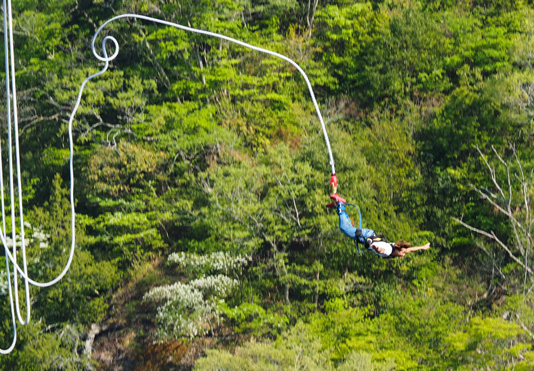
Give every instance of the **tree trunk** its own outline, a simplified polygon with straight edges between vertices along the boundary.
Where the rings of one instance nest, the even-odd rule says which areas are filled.
[[[319,289],[320,271],[317,271],[316,276],[316,284],[315,295],[314,302],[317,309],[318,307],[318,303]]]
[[[286,282],[285,287],[285,300],[287,304],[288,305],[290,306],[289,292],[290,286],[289,282]]]
[[[92,324],[89,331],[87,335],[87,338],[85,342],[84,353],[90,356],[92,352],[92,346],[96,335],[98,335],[101,331],[101,327],[97,324]]]
[[[308,37],[311,37],[313,26],[314,18],[316,10],[318,4],[318,0],[308,0],[308,8],[306,22],[307,20],[308,30]]]

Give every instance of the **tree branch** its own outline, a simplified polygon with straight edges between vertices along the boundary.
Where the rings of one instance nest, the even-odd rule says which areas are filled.
[[[485,236],[495,241],[508,253],[510,257],[524,269],[531,274],[534,272],[514,255],[508,247],[501,241],[498,238],[492,230],[491,233],[478,229],[467,224],[459,219],[453,217],[452,219],[463,226],[472,231]]]
[[[526,332],[530,335],[530,336],[534,341],[534,335],[527,327],[523,322],[518,314],[516,312],[516,317],[519,322],[520,327]]]
[[[496,179],[495,170],[489,163],[486,158],[481,151],[478,146],[474,147],[476,148],[483,160],[486,165],[486,166],[490,172],[492,180],[494,184],[500,193],[503,200],[506,200],[507,197],[505,195],[502,189],[498,183]]]
[[[514,230],[514,233],[518,242],[521,246],[523,248],[521,240],[515,226],[518,226],[524,234],[530,237],[530,233],[515,217],[512,213],[511,209],[508,205],[506,210],[504,209],[481,190],[475,186],[471,185],[472,188],[480,194],[482,198],[486,200],[494,207],[499,211],[505,215],[513,222],[512,226]]]

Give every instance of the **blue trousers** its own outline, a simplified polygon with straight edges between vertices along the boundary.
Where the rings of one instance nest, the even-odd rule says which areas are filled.
[[[357,239],[356,233],[357,229],[354,225],[348,214],[346,213],[344,204],[340,204],[337,208],[337,210],[339,217],[339,228],[344,234],[353,239]],[[375,235],[374,231],[370,229],[361,229],[361,235],[360,242],[365,243],[365,239],[371,237]]]

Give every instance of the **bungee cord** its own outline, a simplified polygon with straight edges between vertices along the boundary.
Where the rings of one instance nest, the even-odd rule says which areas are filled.
[[[95,42],[98,35],[107,25],[116,20],[124,18],[131,18],[145,20],[173,27],[190,32],[210,36],[231,42],[241,46],[277,57],[286,61],[295,67],[299,71],[307,85],[309,92],[311,98],[321,125],[325,142],[327,147],[332,175],[336,174],[332,151],[328,135],[324,121],[313,91],[312,85],[303,69],[295,62],[286,56],[269,50],[252,45],[228,36],[208,31],[202,30],[155,18],[136,14],[121,14],[110,19],[100,26],[95,33],[92,40],[91,47],[94,55],[98,60],[110,62],[116,58],[119,52],[119,44],[115,38],[108,36],[110,40],[114,43],[115,51],[110,57],[103,57],[98,54],[95,49]]]
[[[16,339],[17,335],[16,330],[16,322],[13,295],[12,290],[10,269],[8,256],[5,253],[6,269],[8,286],[8,290],[10,301],[10,306],[12,318],[12,325],[14,329],[11,345],[6,349],[0,349],[0,354],[8,354],[13,350],[16,343]],[[11,109],[9,91],[10,93],[9,76],[9,56],[7,52],[8,45],[8,41],[6,9],[6,0],[3,0],[4,20],[3,18],[4,28],[5,65],[6,73],[6,93],[7,105],[6,103],[8,121],[10,120],[11,114]],[[0,166],[0,188],[1,196],[2,228],[1,234],[3,239],[5,239],[4,232],[6,229],[4,190],[3,171],[3,166]],[[1,151],[0,147],[0,164],[2,164]],[[5,251],[7,252],[7,245],[4,244]]]
[[[22,198],[21,170],[20,163],[19,139],[18,130],[18,109],[16,89],[14,48],[12,18],[12,13],[11,0],[8,0],[9,44],[9,49],[11,81],[13,113],[13,125],[15,145],[15,151],[17,171],[17,186],[19,206],[19,211],[21,226],[20,236],[24,272],[27,277],[27,265],[24,226]],[[8,118],[8,125],[9,165],[11,212],[13,252],[13,256],[17,257],[16,230],[16,219],[15,194],[13,167],[13,154],[11,148],[13,140],[12,126]],[[18,297],[18,278],[17,271],[14,269],[14,296],[17,300],[15,301],[18,320],[23,325],[28,324],[30,319],[30,300],[29,285],[27,280],[25,280],[26,316],[25,320],[22,319]],[[1,234],[5,235],[5,231]]]
[[[75,248],[75,209],[74,205],[73,132],[73,121],[81,102],[85,86],[91,80],[101,75],[107,71],[110,62],[118,56],[119,50],[119,44],[113,36],[105,36],[102,41],[102,56],[95,50],[95,41],[102,30],[113,21],[125,18],[131,18],[149,21],[177,28],[186,31],[214,37],[231,42],[235,44],[285,60],[297,69],[306,83],[321,126],[328,152],[332,175],[330,184],[336,189],[337,185],[333,155],[325,124],[314,94],[312,86],[304,70],[293,60],[281,54],[249,44],[231,37],[208,31],[193,28],[147,16],[132,14],[124,14],[111,18],[99,27],[92,38],[91,47],[93,53],[96,58],[104,63],[104,67],[98,72],[87,77],[81,84],[75,105],[69,119],[68,129],[69,145],[70,202],[71,220],[71,243],[68,260],[62,272],[53,280],[46,282],[37,282],[29,277],[27,267],[22,196],[22,189],[17,106],[13,33],[11,4],[11,0],[3,0],[4,14],[4,33],[6,76],[7,118],[8,132],[9,176],[10,199],[11,203],[12,253],[8,248],[4,199],[4,184],[1,151],[0,152],[0,183],[2,219],[2,224],[0,232],[0,239],[4,247],[6,258],[6,267],[13,327],[13,337],[12,344],[6,349],[0,349],[0,354],[7,354],[12,351],[16,343],[17,335],[15,312],[21,325],[27,325],[30,320],[30,303],[29,284],[42,288],[52,286],[63,278],[68,271],[73,259]],[[13,162],[15,162],[16,170],[18,205],[19,209],[21,250],[23,263],[22,269],[17,263],[16,234],[16,216],[14,170]],[[21,317],[18,298],[18,274],[24,279],[25,285],[26,309],[26,320]],[[115,51],[108,57],[107,46],[108,41],[112,43]],[[13,279],[14,294],[11,286],[10,263],[13,264]],[[13,136],[14,138],[15,155],[13,157]],[[13,115],[13,125],[10,119]]]
[[[14,218],[15,206],[12,160],[11,116],[11,107],[13,103],[13,117],[18,129],[17,117],[16,90],[14,59],[13,51],[14,49],[11,17],[12,13],[11,4],[10,0],[3,0],[4,24],[4,49],[5,55],[7,116],[10,175],[10,187],[12,218],[12,229],[13,255],[16,256],[16,242]],[[0,173],[2,213],[2,228],[0,235],[6,254],[6,269],[12,319],[13,330],[13,337],[11,345],[6,349],[0,349],[0,354],[6,354],[11,352],[15,347],[17,335],[16,331],[15,306],[18,319],[24,325],[29,324],[30,314],[29,288],[26,280],[25,290],[27,307],[26,316],[26,320],[21,319],[18,297],[18,285],[16,271],[14,271],[14,288],[16,301],[13,298],[13,291],[11,283],[11,278],[8,255],[9,254],[8,245],[6,242],[6,227],[3,172]],[[25,273],[27,271],[26,260],[24,255],[23,264]],[[10,89],[12,89],[13,96],[10,95]],[[25,249],[23,249],[23,254],[25,255]],[[17,261],[14,261],[15,266]]]

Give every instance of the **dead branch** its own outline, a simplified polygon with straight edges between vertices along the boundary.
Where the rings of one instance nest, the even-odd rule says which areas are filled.
[[[463,226],[472,231],[487,237],[493,240],[499,244],[509,255],[513,260],[517,263],[530,274],[534,272],[514,255],[508,247],[497,237],[493,231],[489,233],[471,226],[459,219],[453,217],[452,219]]]
[[[519,322],[520,327],[526,332],[528,333],[530,337],[534,340],[534,335],[523,322],[518,314],[516,312],[516,317]]]

